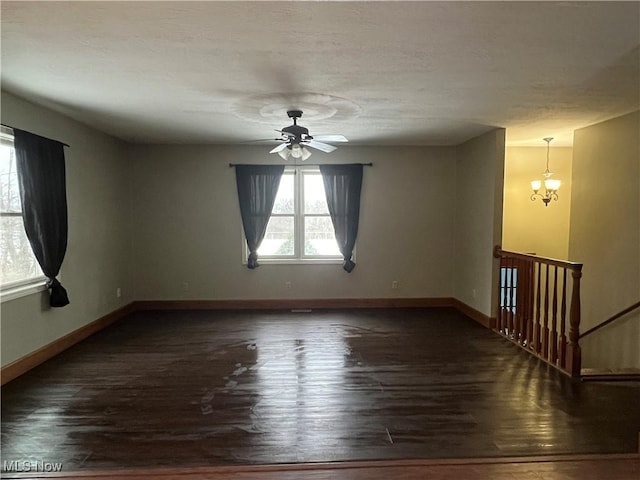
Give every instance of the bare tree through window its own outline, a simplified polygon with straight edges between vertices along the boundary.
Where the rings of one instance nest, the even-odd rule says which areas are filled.
[[[271,217],[268,224],[265,237],[258,251],[261,258],[341,258],[327,204],[322,177],[318,169],[288,169],[283,173]]]
[[[24,230],[18,184],[13,136],[10,129],[3,127],[0,136],[0,285],[4,288],[18,285],[42,278],[43,274],[34,255]]]

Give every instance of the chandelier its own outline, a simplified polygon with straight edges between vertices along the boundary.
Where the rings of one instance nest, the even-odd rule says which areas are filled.
[[[536,198],[540,198],[546,207],[553,198],[556,202],[558,198],[557,191],[560,187],[562,181],[550,178],[553,174],[549,169],[549,160],[550,142],[554,139],[551,137],[547,137],[542,140],[547,141],[547,150],[546,169],[542,174],[544,178],[543,180],[535,180],[531,182],[531,186],[533,193],[530,198],[534,202]],[[543,185],[544,187],[544,193],[539,193]]]

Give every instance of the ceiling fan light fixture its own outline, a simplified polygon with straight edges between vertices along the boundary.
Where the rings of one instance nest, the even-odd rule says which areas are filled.
[[[308,159],[312,154],[309,150],[303,147],[302,149],[301,160],[304,161]]]
[[[289,155],[289,151],[286,147],[284,150],[281,150],[277,152],[279,156],[285,160],[288,160]]]
[[[302,148],[299,144],[295,143],[289,147],[290,149],[290,153],[293,158],[297,159],[302,157]]]
[[[309,133],[307,128],[297,124],[297,120],[302,116],[302,110],[289,110],[287,113],[289,117],[293,119],[293,125],[280,129],[275,130],[281,133],[280,139],[275,139],[282,142],[268,153],[276,153],[285,160],[292,159],[306,161],[312,154],[307,147],[327,153],[333,152],[337,147],[324,142],[347,142],[348,140],[342,135],[333,134],[329,135],[319,135],[316,140]]]
[[[296,159],[300,159],[303,161],[307,160],[312,154],[308,149],[299,144],[292,144],[283,149],[276,152],[281,158],[285,160]]]

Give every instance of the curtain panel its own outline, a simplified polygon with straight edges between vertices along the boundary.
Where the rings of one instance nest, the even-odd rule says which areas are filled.
[[[323,179],[329,212],[333,223],[336,239],[340,250],[344,258],[343,269],[350,273],[355,267],[355,263],[352,258],[358,231],[363,168],[363,164],[341,164],[337,165],[319,165]]]
[[[267,225],[271,215],[282,175],[284,171],[284,165],[236,165],[236,182],[243,226],[249,252],[249,256],[247,265],[250,270],[259,267],[257,251],[266,233]]]
[[[50,306],[55,307],[62,307],[69,304],[67,292],[57,279],[66,252],[68,228],[64,147],[62,143],[14,128],[14,142],[20,198],[21,198],[25,231],[36,258],[49,281],[47,286],[50,292]]]

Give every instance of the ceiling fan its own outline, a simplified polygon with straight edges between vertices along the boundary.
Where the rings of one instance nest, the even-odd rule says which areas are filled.
[[[325,135],[311,136],[308,129],[297,124],[297,120],[302,116],[303,112],[300,110],[288,110],[287,114],[289,118],[293,119],[293,124],[280,130],[275,130],[281,133],[281,137],[277,140],[284,142],[272,149],[269,153],[278,153],[283,159],[287,160],[290,158],[305,160],[311,156],[311,152],[306,147],[310,147],[328,153],[334,151],[337,147],[323,142],[348,142],[347,138],[342,135]]]

